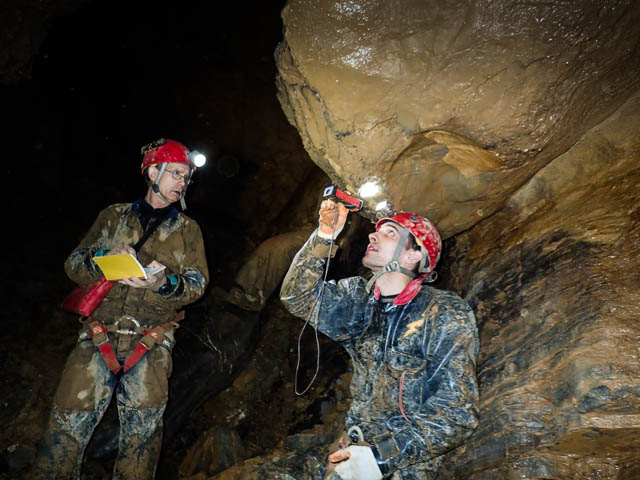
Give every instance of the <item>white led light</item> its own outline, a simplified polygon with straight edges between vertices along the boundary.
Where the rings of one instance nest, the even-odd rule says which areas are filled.
[[[376,211],[387,210],[389,205],[387,201],[382,201],[376,204]]]
[[[361,197],[366,198],[372,197],[378,194],[380,190],[380,188],[376,183],[371,181],[367,181],[360,187],[358,192]]]
[[[203,166],[206,162],[206,157],[204,154],[197,152],[199,153],[194,153],[192,160],[194,165],[199,168]]]

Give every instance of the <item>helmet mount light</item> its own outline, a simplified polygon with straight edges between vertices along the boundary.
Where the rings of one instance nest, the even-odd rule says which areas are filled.
[[[205,165],[207,160],[206,156],[202,153],[198,151],[194,150],[189,153],[189,159],[193,165],[198,168],[199,168]]]
[[[369,177],[362,183],[358,189],[358,194],[363,198],[368,200],[370,205],[374,205],[375,215],[378,219],[390,216],[395,213],[391,204],[385,197],[387,197],[383,181],[379,177],[373,176],[374,177]]]
[[[372,180],[369,180],[362,184],[358,190],[359,195],[363,198],[371,198],[379,194],[381,189],[377,182]]]

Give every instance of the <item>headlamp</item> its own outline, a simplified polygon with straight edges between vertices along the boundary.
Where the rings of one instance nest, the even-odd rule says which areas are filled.
[[[190,151],[189,157],[190,161],[194,164],[195,167],[199,168],[205,165],[206,161],[206,156],[200,152],[199,152],[195,150],[191,152]]]
[[[380,188],[376,181],[368,181],[361,185],[358,191],[360,196],[364,198],[368,198],[376,196],[380,192]]]
[[[386,197],[383,183],[380,178],[373,176],[375,177],[370,177],[359,187],[358,192],[361,197],[369,199],[371,205],[375,204],[376,217],[381,218],[388,216],[393,209],[389,201],[383,199]]]
[[[382,201],[376,204],[376,208],[375,206],[376,211],[389,210],[389,203],[385,200],[386,201]]]

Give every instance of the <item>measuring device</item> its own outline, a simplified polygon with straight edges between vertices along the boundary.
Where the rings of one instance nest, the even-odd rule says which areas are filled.
[[[328,183],[330,184],[323,190],[323,198],[341,202],[348,210],[352,212],[356,212],[361,210],[363,205],[363,201],[341,190],[336,187],[332,183]]]

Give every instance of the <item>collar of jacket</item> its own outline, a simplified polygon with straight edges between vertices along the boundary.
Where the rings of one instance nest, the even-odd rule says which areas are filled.
[[[399,306],[400,305],[405,305],[415,298],[421,288],[423,279],[427,276],[423,273],[413,280],[395,297],[393,301],[393,305]],[[374,289],[374,295],[377,301],[380,297],[380,291],[377,282]]]
[[[178,212],[174,205],[169,205],[166,207],[158,209],[155,209],[148,204],[143,198],[141,198],[132,203],[131,208],[138,216],[146,216],[150,217],[155,216],[165,218],[174,218],[177,216]]]

